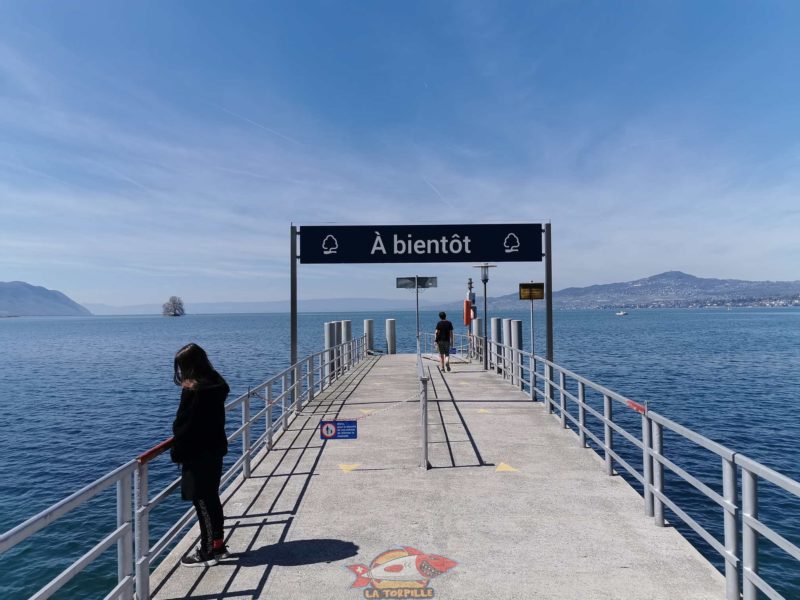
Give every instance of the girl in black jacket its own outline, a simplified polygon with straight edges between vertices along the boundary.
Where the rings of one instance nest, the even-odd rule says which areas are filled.
[[[173,425],[174,440],[171,450],[172,461],[182,465],[182,498],[193,502],[198,518],[201,533],[200,546],[195,552],[182,558],[181,563],[187,566],[213,566],[221,559],[229,556],[223,537],[223,512],[219,494],[223,458],[228,448],[225,427],[225,401],[230,390],[225,380],[212,366],[204,350],[196,344],[191,343],[178,350],[174,360],[174,382],[182,388],[180,402]]]

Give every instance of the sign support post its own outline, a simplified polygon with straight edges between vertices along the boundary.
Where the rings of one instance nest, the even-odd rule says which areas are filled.
[[[298,228],[292,224],[290,227],[290,241],[291,245],[290,262],[290,358],[290,365],[294,365],[297,361],[297,350],[298,332],[297,330],[298,320],[297,309],[298,311],[297,284],[297,265],[298,259],[297,248]]]
[[[545,290],[546,312],[546,360],[553,362],[553,294],[552,271],[551,223],[547,222],[544,226],[545,240]]]

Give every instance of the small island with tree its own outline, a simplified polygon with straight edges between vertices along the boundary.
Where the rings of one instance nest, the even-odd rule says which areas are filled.
[[[181,298],[176,296],[171,296],[167,302],[162,305],[162,315],[165,316],[177,317],[185,315],[185,309]]]

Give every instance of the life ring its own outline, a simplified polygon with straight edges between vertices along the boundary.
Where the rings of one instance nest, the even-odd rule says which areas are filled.
[[[464,300],[463,316],[464,326],[469,326],[472,320],[472,306],[470,300],[468,299]]]

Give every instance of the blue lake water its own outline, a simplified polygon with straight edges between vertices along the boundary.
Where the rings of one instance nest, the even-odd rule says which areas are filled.
[[[152,316],[121,317],[0,319],[0,410],[3,416],[0,449],[0,530],[7,530],[168,437],[179,394],[171,380],[174,351],[191,340],[205,347],[216,367],[231,384],[233,398],[288,365],[289,315],[258,315],[190,315],[176,320]],[[739,309],[735,310],[638,310],[619,318],[610,311],[555,312],[555,361],[783,473],[800,480],[800,452],[796,442],[800,429],[797,411],[800,382],[800,309]],[[115,519],[114,494],[108,492],[0,558],[0,598],[26,598],[113,529]],[[399,352],[411,352],[415,349],[415,313],[303,314],[299,316],[299,357],[321,349],[324,321],[352,318],[354,335],[360,333],[363,318],[374,318],[378,348],[384,343],[383,318],[397,318]],[[759,489],[762,519],[796,544],[800,544],[800,501],[765,484]],[[718,490],[720,478],[720,459],[667,432],[664,454]],[[789,598],[800,598],[800,565],[764,541],[759,554],[764,576]],[[115,585],[115,554],[112,550],[59,594],[58,598],[101,597]],[[721,531],[722,509],[667,475],[666,493],[715,534]],[[173,496],[152,518],[153,540],[189,506]],[[175,467],[165,460],[152,463],[151,490],[157,490],[177,474]],[[719,561],[697,536],[679,527],[718,566]],[[542,312],[537,313],[536,351],[544,348]],[[638,434],[638,415],[620,413],[620,420]],[[528,337],[529,312],[525,310],[495,315],[522,319]],[[620,441],[622,455],[640,466],[642,458]],[[433,313],[422,313],[425,329],[432,330],[438,317]]]

